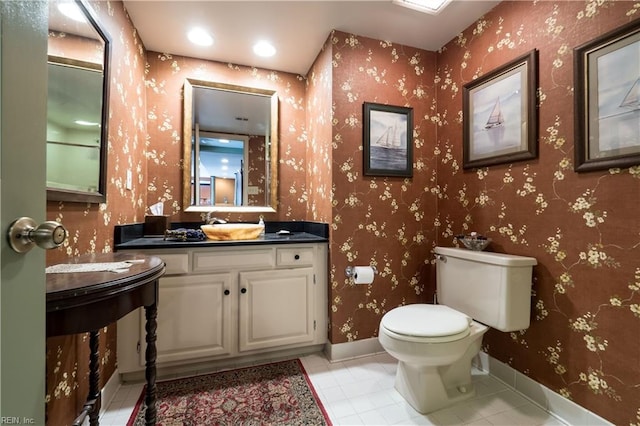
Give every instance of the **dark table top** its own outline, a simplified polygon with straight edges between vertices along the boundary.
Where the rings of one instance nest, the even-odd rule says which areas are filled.
[[[46,273],[46,289],[47,311],[55,310],[74,304],[74,300],[78,302],[86,302],[87,298],[98,298],[111,297],[120,292],[125,292],[138,283],[146,282],[162,274],[164,270],[164,263],[159,257],[130,253],[119,253],[92,254],[84,255],[68,260],[66,264],[102,263],[121,262],[131,260],[140,262],[134,263],[124,272],[111,272],[107,271],[91,272]]]

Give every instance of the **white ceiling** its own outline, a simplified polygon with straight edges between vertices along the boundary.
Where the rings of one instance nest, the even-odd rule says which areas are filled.
[[[251,135],[262,135],[269,134],[269,129],[271,105],[271,97],[269,96],[223,90],[218,90],[209,87],[193,86],[193,126],[196,122],[202,131],[213,131],[230,134]]]
[[[125,6],[147,50],[251,66],[306,75],[332,29],[354,34],[434,51],[439,49],[481,16],[498,4],[498,0],[453,0],[437,17],[393,4],[390,0],[365,0],[349,1],[331,0],[247,1],[243,0],[227,1],[214,0],[204,1],[169,0],[124,0]],[[187,40],[186,33],[192,26],[199,26],[208,30],[214,38],[214,45],[205,48],[193,45]],[[278,54],[271,58],[257,58],[252,51],[252,45],[259,39],[267,39],[275,45]]]

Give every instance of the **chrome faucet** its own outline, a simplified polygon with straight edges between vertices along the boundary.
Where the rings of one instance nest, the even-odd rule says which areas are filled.
[[[226,223],[226,221],[221,219],[215,218],[217,217],[212,217],[212,213],[214,212],[207,212],[205,219],[205,223],[210,225],[213,224],[222,224]]]

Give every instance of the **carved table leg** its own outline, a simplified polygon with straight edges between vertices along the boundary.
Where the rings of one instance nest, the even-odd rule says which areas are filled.
[[[146,364],[145,375],[147,384],[146,388],[145,405],[146,405],[145,420],[146,425],[156,425],[156,409],[156,345],[157,335],[156,337],[157,324],[156,320],[157,316],[157,306],[155,302],[154,304],[145,307],[145,312],[146,322],[145,326],[146,334],[146,347],[145,358]]]
[[[99,330],[90,332],[90,337],[89,344],[90,348],[89,377],[89,394],[87,400],[88,402],[95,401],[89,414],[90,426],[96,426],[100,425],[98,420],[101,402],[100,399],[100,388],[99,357]]]

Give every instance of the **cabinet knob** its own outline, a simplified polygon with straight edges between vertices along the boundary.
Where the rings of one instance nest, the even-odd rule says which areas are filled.
[[[230,290],[226,289],[224,291],[224,295],[228,295],[230,294]]]
[[[242,288],[241,291],[242,294],[244,294],[248,291],[247,290],[246,288]]]
[[[294,257],[295,260],[299,260],[300,259],[300,255],[298,254],[297,253]]]

